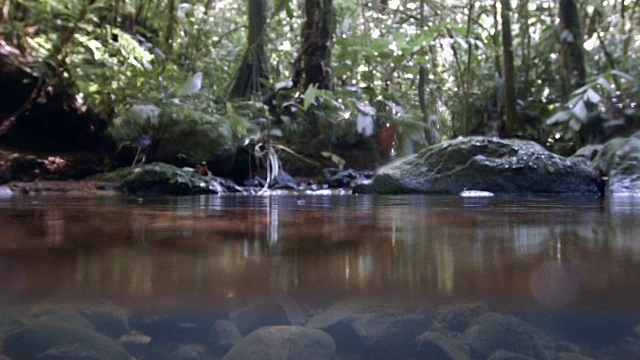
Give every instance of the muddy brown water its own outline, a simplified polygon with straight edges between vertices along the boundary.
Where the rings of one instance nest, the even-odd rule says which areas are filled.
[[[480,300],[501,311],[508,311],[535,324],[571,334],[571,327],[593,327],[595,332],[579,340],[607,344],[627,335],[640,321],[640,198],[628,197],[601,199],[590,197],[515,197],[465,198],[450,196],[288,196],[211,196],[160,198],[111,197],[97,198],[53,196],[0,198],[0,307],[30,304],[105,301],[129,308],[171,304],[187,304],[213,308],[235,302],[239,304],[275,295],[288,297],[307,309],[320,309],[345,299],[367,298],[391,307],[406,303],[435,306]],[[578,314],[565,323],[559,322],[569,314]]]

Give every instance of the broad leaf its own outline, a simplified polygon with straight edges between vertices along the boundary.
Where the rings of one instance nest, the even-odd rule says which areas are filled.
[[[584,101],[580,100],[571,110],[571,111],[575,117],[576,118],[582,122],[586,122],[588,113]]]
[[[184,82],[176,92],[176,96],[187,96],[195,93],[199,91],[202,85],[202,79],[203,75],[202,72],[198,72]]]
[[[596,81],[596,83],[600,85],[603,88],[611,95],[612,95],[615,93],[615,89],[612,87],[611,83],[602,76],[599,76]]]
[[[275,84],[274,89],[276,92],[285,89],[291,89],[293,86],[293,81],[289,79],[282,81]]]
[[[346,162],[343,158],[333,153],[325,151],[324,151],[320,153],[322,154],[321,155],[327,158],[328,158],[336,164],[341,171],[345,166]]]
[[[360,112],[364,113],[364,114],[372,116],[376,114],[376,109],[373,107],[365,103],[356,102],[356,106]]]
[[[359,112],[358,113],[356,124],[356,128],[357,132],[366,136],[370,136],[373,134],[374,126],[373,116]]]
[[[635,81],[635,78],[631,75],[627,73],[617,70],[611,70],[611,74],[614,75],[621,77],[629,81]]]
[[[127,118],[135,122],[141,123],[145,121],[149,121],[153,125],[157,125],[159,120],[159,116],[161,109],[153,104],[138,104],[133,106],[128,110],[127,114]]]
[[[554,125],[559,123],[563,123],[567,121],[572,117],[572,113],[571,110],[566,109],[566,110],[559,111],[557,112],[552,116],[546,120],[546,125]]]
[[[581,94],[592,87],[593,84],[589,83],[573,91],[572,94],[577,95],[577,94]]]
[[[569,127],[574,131],[579,131],[582,126],[582,122],[578,119],[576,117],[572,117],[570,121],[569,122]]]
[[[585,92],[584,99],[586,101],[588,101],[595,104],[595,103],[599,103],[601,100],[601,96],[597,93],[591,88],[590,88]]]
[[[309,106],[313,103],[315,99],[318,94],[318,84],[310,84],[304,94],[303,110],[307,110]]]

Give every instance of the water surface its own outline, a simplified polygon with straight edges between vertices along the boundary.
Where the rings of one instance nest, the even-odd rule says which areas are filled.
[[[473,198],[426,196],[210,196],[161,198],[107,197],[102,198],[22,197],[0,200],[0,306],[77,301],[106,301],[129,307],[157,304],[198,304],[213,307],[230,302],[247,302],[264,297],[285,295],[307,308],[321,308],[335,302],[356,297],[374,299],[390,306],[403,301],[432,306],[481,300],[496,308],[543,323],[566,313],[597,314],[597,319],[621,328],[620,335],[637,323],[640,306],[640,220],[640,199],[631,197],[604,199],[588,197],[511,197]]]

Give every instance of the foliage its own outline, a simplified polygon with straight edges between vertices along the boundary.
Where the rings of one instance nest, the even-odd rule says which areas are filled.
[[[547,125],[559,127],[566,137],[575,141],[581,141],[575,137],[587,124],[595,120],[602,120],[602,130],[626,125],[626,119],[640,119],[640,111],[637,107],[637,102],[640,97],[640,80],[629,74],[616,70],[612,70],[606,73],[594,77],[585,85],[572,93],[572,97],[567,103],[562,105],[554,114],[545,121]]]
[[[170,125],[183,136],[213,142],[215,148],[232,148],[243,143],[264,146],[254,152],[274,160],[273,154],[284,150],[268,146],[279,145],[306,157],[318,157],[323,152],[338,156],[335,147],[374,139],[388,123],[398,126],[396,151],[409,153],[437,140],[471,134],[501,135],[504,117],[504,88],[499,0],[444,0],[384,1],[362,2],[334,0],[337,29],[333,40],[331,71],[334,81],[332,91],[296,87],[292,83],[302,50],[303,2],[287,0],[267,1],[265,39],[269,78],[265,88],[273,88],[273,94],[255,94],[252,99],[229,100],[226,96],[248,47],[246,3],[228,0],[179,2],[172,0],[13,0],[1,16],[0,39],[30,58],[29,71],[51,82],[61,82],[73,89],[79,100],[114,121],[111,132],[120,144],[139,145],[140,135],[147,135],[156,143],[162,142]],[[578,7],[584,38],[571,38],[557,29],[558,5],[550,0],[530,0],[510,3],[518,114],[523,120],[518,135],[538,140],[568,138],[583,125],[591,112],[609,112],[624,102],[628,111],[636,111],[638,95],[637,66],[640,57],[639,6],[633,1],[604,2],[582,1]],[[576,89],[568,103],[558,83],[560,42],[569,40],[582,42],[590,81],[584,88]],[[424,95],[418,91],[422,70],[426,81]]]

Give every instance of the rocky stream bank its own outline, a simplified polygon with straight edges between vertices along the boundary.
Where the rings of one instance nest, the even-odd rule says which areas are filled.
[[[472,137],[449,140],[429,147],[416,154],[398,159],[372,172],[360,172],[326,168],[321,179],[295,179],[285,172],[280,173],[270,185],[268,189],[282,191],[301,191],[315,193],[331,193],[331,189],[357,193],[390,194],[458,194],[465,190],[476,190],[499,194],[527,194],[640,195],[640,132],[626,138],[616,138],[602,145],[584,147],[570,158],[554,154],[534,142],[483,137]],[[97,194],[116,192],[141,195],[191,195],[195,194],[256,193],[265,187],[265,182],[260,177],[248,178],[241,184],[225,178],[214,176],[205,169],[182,167],[161,163],[139,165],[135,168],[125,167],[106,173],[96,173],[99,166],[84,159],[53,156],[42,158],[4,152],[0,159],[0,184],[5,183],[0,194],[28,194],[50,192]]]

